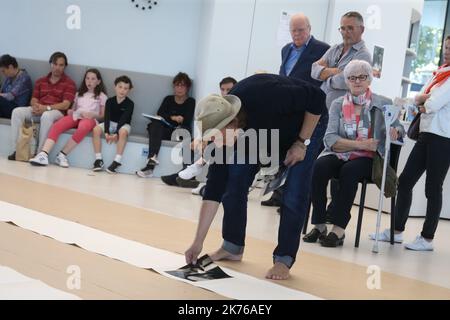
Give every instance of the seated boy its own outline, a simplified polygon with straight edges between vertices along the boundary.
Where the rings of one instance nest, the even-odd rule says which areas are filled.
[[[110,98],[106,101],[105,110],[104,122],[93,129],[93,143],[96,160],[93,165],[93,171],[99,171],[103,170],[104,165],[101,152],[101,136],[103,132],[107,143],[117,143],[117,149],[115,159],[106,170],[109,173],[116,173],[117,168],[121,165],[121,161],[127,140],[131,130],[131,121],[134,108],[134,102],[127,97],[130,91],[133,87],[132,83],[129,77],[125,76],[119,76],[114,83],[116,96]]]

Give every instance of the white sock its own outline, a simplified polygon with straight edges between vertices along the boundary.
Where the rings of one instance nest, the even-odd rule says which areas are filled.
[[[117,163],[121,163],[122,155],[117,154],[115,157],[114,161],[119,162]]]
[[[196,165],[198,166],[202,166],[206,164],[206,162],[202,156],[201,158],[196,161],[195,164]]]
[[[95,155],[95,159],[98,160],[102,160],[102,154],[100,153],[96,153]]]
[[[345,233],[345,229],[342,228],[338,226],[335,225],[334,224],[332,230],[330,231],[334,233],[339,237],[337,238],[341,238],[343,237]]]
[[[323,232],[326,230],[326,224],[316,224],[318,225],[314,225],[314,228],[318,230],[322,233]]]

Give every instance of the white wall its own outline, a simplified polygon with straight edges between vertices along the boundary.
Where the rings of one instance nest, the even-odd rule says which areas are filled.
[[[323,40],[325,35],[326,18],[329,0],[304,0],[300,1],[284,0],[204,0],[201,28],[197,74],[198,80],[196,84],[195,93],[198,98],[203,97],[210,93],[219,92],[218,83],[224,76],[232,76],[238,80],[253,74],[256,70],[263,70],[277,74],[281,61],[281,47],[277,41],[277,32],[282,10],[292,13],[303,12],[309,16],[312,24],[312,32],[317,39]]]
[[[304,12],[310,20],[312,28],[311,34],[318,40],[324,40],[326,27],[328,6],[329,0],[304,0],[300,1],[284,0],[257,0],[256,3],[251,41],[249,55],[249,60],[246,75],[251,75],[258,70],[264,70],[273,73],[278,74],[281,61],[281,48],[284,47],[277,42],[277,33],[282,10],[291,13]]]
[[[180,71],[184,71],[194,77],[199,34],[199,29],[202,0],[160,0],[157,6],[150,12],[144,12],[133,7],[131,1],[126,0],[15,0],[13,1],[1,1],[2,25],[11,28],[11,32],[2,32],[0,53],[9,53],[18,57],[47,60],[52,52],[58,50],[63,51],[68,55],[69,61],[73,63],[166,75],[173,75]],[[69,16],[66,12],[68,5],[78,5],[81,9],[81,30],[67,30],[66,21]],[[141,0],[135,0],[139,2],[148,2]]]
[[[337,30],[341,15],[350,10],[360,11],[365,16],[367,28],[364,37],[371,51],[376,44],[385,48],[383,72],[380,80],[376,79],[373,84],[374,91],[392,97],[400,95],[400,86],[412,7],[422,11],[423,0],[303,0],[299,1],[285,0],[161,0],[153,12],[143,12],[134,8],[129,0],[17,0],[2,2],[2,22],[4,26],[16,26],[13,31],[2,33],[0,53],[9,53],[19,57],[46,60],[52,51],[61,50],[68,54],[69,62],[86,65],[121,69],[172,76],[179,71],[185,71],[195,79],[194,94],[198,99],[212,92],[218,92],[218,83],[224,76],[232,76],[239,80],[259,69],[277,73],[280,62],[280,48],[276,39],[281,10],[292,12],[303,11],[310,17],[314,36],[331,44],[342,42]],[[67,30],[67,7],[74,4],[81,8],[81,30]],[[373,15],[366,10],[374,3],[380,10],[380,29],[373,28],[367,23]]]
[[[197,80],[195,88],[195,95],[199,99],[211,93],[219,93],[219,81],[226,76],[231,76],[239,80],[245,77],[247,60],[251,34],[252,19],[254,8],[254,0],[204,0],[205,4],[203,8],[202,21],[200,31],[199,58],[197,62]]]
[[[374,45],[384,47],[383,71],[380,79],[374,79],[372,86],[374,92],[393,98],[401,95],[401,81],[405,58],[405,52],[407,45],[410,26],[410,21],[413,8],[422,13],[423,0],[379,0],[375,1],[371,0],[332,0],[332,9],[327,34],[327,39],[330,44],[334,44],[342,42],[342,38],[338,30],[340,23],[341,16],[348,11],[358,11],[363,15],[366,27],[363,37],[369,50],[373,53],[373,49]]]

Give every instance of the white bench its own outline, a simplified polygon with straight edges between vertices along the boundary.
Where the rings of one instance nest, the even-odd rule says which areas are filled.
[[[149,120],[142,117],[142,113],[155,114],[165,96],[173,93],[172,88],[172,77],[167,76],[103,68],[98,68],[102,75],[104,83],[107,89],[108,96],[114,96],[114,81],[118,76],[126,75],[131,78],[134,88],[130,94],[130,98],[134,101],[135,105],[131,125],[132,131],[125,149],[121,166],[118,171],[122,173],[128,173],[133,174],[145,165],[148,152],[148,136],[146,128]],[[163,141],[158,157],[160,164],[155,169],[155,176],[170,174],[178,171],[182,168],[181,147],[175,141]],[[90,169],[95,159],[91,135],[84,139],[68,157],[71,166]],[[38,78],[46,75],[49,71],[48,61],[44,61],[18,58],[19,67],[27,70],[33,82]],[[10,135],[10,119],[0,119],[0,156],[7,156],[12,150]],[[65,72],[79,87],[85,72],[89,66],[69,64]],[[108,145],[103,138],[102,149],[103,157],[106,167],[113,161],[116,149],[114,145]],[[62,134],[50,155],[51,163],[70,137],[73,130]]]
[[[130,136],[123,155],[122,161],[122,165],[117,171],[121,173],[133,174],[145,165],[147,159],[148,149],[148,137],[130,134]],[[163,141],[158,157],[160,164],[155,169],[154,174],[156,177],[171,174],[182,169],[181,159],[181,146],[179,142],[173,141]],[[71,166],[80,168],[91,169],[95,158],[92,143],[92,137],[90,133],[68,156],[69,162]],[[11,135],[10,120],[0,118],[0,155],[5,157],[10,154],[12,150],[11,141]],[[108,145],[104,139],[102,139],[102,153],[106,167],[113,161],[116,152],[116,148],[115,144]],[[70,137],[74,130],[72,129],[60,136],[57,143],[50,154],[50,162],[54,162],[57,154],[63,147]]]

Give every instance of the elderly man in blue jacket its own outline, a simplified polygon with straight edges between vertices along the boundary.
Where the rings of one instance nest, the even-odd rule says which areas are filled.
[[[311,72],[312,64],[321,58],[329,48],[329,45],[314,38],[311,34],[311,26],[308,17],[302,13],[297,13],[290,18],[290,31],[292,39],[292,42],[284,46],[281,52],[282,62],[279,72],[280,75],[294,78],[306,81],[319,87],[322,83],[322,82],[311,77]]]
[[[282,63],[279,71],[279,75],[302,80],[310,83],[320,88],[322,82],[311,77],[311,72],[312,64],[321,58],[329,48],[329,45],[314,38],[311,34],[311,26],[308,17],[302,13],[297,13],[290,18],[290,30],[292,42],[284,46],[281,52]],[[282,188],[275,190],[270,199],[260,202],[264,206],[281,206]]]

